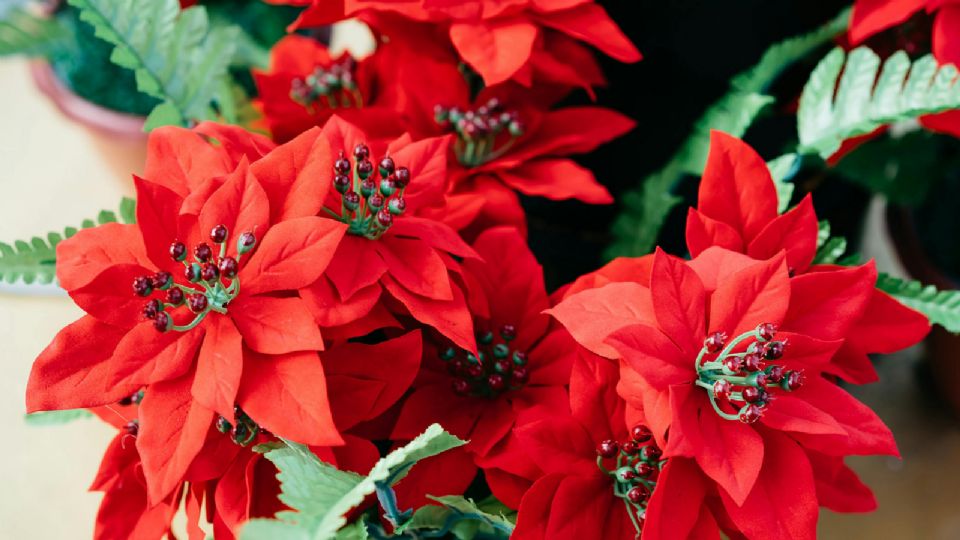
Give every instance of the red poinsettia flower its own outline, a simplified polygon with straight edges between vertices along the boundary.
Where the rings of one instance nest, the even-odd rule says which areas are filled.
[[[37,359],[28,384],[27,407],[29,411],[91,407],[115,402],[145,386],[150,388],[140,407],[141,426],[137,440],[152,501],[160,501],[175,487],[202,446],[217,413],[235,423],[235,406],[275,434],[314,445],[340,444],[327,402],[323,370],[317,353],[325,344],[309,310],[294,291],[318,279],[346,231],[346,225],[316,217],[283,220],[285,210],[298,204],[315,204],[289,196],[320,198],[321,193],[307,191],[292,178],[286,184],[268,176],[258,180],[245,155],[231,173],[199,181],[195,174],[208,169],[191,158],[214,147],[227,156],[239,132],[226,130],[212,144],[212,136],[192,138],[176,127],[155,131],[150,148],[163,154],[151,156],[148,170],[165,184],[137,177],[137,225],[110,224],[85,230],[58,246],[58,280],[87,315],[62,330]],[[267,170],[284,171],[285,148],[258,161]],[[175,149],[189,139],[206,150],[181,154]]]
[[[834,457],[854,454],[877,453],[896,454],[891,434],[871,411],[820,375],[870,301],[876,276],[872,265],[789,277],[785,253],[762,262],[719,247],[710,247],[689,263],[657,251],[647,276],[638,276],[639,282],[615,282],[572,294],[551,311],[583,346],[599,354],[624,359],[619,392],[636,410],[641,410],[665,456],[692,458],[703,473],[719,486],[723,507],[736,527],[752,538],[761,529],[767,537],[789,538],[814,537],[817,508],[815,475],[804,449]],[[586,311],[594,323],[579,327]],[[788,450],[791,474],[783,475]]]
[[[897,49],[903,48],[909,51],[918,48],[916,42],[922,43],[921,47],[932,46],[932,52],[937,61],[942,64],[960,64],[960,3],[955,0],[857,0],[854,5],[849,28],[849,40],[851,45],[856,46],[873,36],[898,25],[904,24],[916,14],[922,11],[933,15],[933,26],[929,28],[929,19],[922,21],[922,28],[911,28],[907,35],[898,40]],[[930,130],[960,137],[960,113],[953,111],[921,117],[921,123]]]
[[[294,26],[299,27],[326,25],[347,17],[360,17],[378,27],[376,20],[384,14],[399,15],[411,20],[439,25],[461,58],[482,77],[488,86],[512,79],[528,83],[537,74],[572,79],[576,77],[571,64],[563,65],[571,58],[562,56],[577,44],[564,42],[554,50],[548,47],[557,43],[553,35],[588,44],[616,59],[625,62],[635,62],[641,59],[640,53],[610,18],[601,6],[589,0],[554,2],[534,0],[464,2],[444,0],[361,1],[345,0],[334,2],[319,0],[271,0],[276,3],[308,6]]]
[[[470,284],[471,305],[475,315],[475,328],[479,352],[468,352],[457,346],[429,348],[412,393],[404,401],[391,438],[400,441],[412,439],[432,423],[438,423],[451,433],[470,441],[466,448],[478,463],[509,435],[519,413],[542,406],[549,410],[564,409],[567,401],[564,386],[568,383],[571,363],[577,349],[566,332],[555,326],[541,312],[550,305],[544,288],[542,270],[517,232],[508,228],[494,228],[481,234],[473,246],[483,259],[464,261],[464,273]],[[457,475],[465,488],[475,474],[477,468],[469,464],[444,471],[445,476]]]
[[[324,45],[313,39],[291,33],[272,47],[269,71],[252,70],[259,96],[255,103],[262,110],[273,138],[278,141],[287,141],[314,126],[322,126],[334,113],[361,127],[365,132],[378,138],[394,137],[404,132],[396,101],[391,95],[397,92],[393,73],[406,62],[404,58],[397,58],[396,52],[401,48],[382,43],[373,54],[357,61],[346,51],[334,57]]]
[[[346,224],[347,230],[322,277],[301,292],[321,327],[349,327],[338,331],[341,338],[362,335],[375,329],[396,324],[396,316],[409,317],[436,329],[462,348],[475,351],[473,328],[463,289],[458,258],[476,258],[475,252],[449,226],[421,216],[444,203],[447,138],[432,138],[414,142],[405,136],[387,144],[371,140],[358,128],[334,116],[321,131],[309,132],[290,142],[299,160],[311,167],[311,181],[324,186],[323,207],[316,212],[327,221]],[[323,168],[313,168],[318,162],[313,154],[318,147],[334,149],[338,156],[332,164],[325,163]]]
[[[711,145],[707,164],[700,184],[697,209],[689,209],[686,229],[687,247],[694,258],[713,245],[743,253],[757,259],[765,259],[785,250],[788,269],[793,275],[836,270],[834,266],[812,265],[817,250],[818,222],[810,195],[806,196],[797,206],[783,214],[779,215],[777,193],[765,162],[755,151],[740,140],[719,132],[711,134]],[[925,316],[901,304],[882,291],[873,289],[869,306],[846,335],[842,336],[845,340],[836,357],[827,367],[827,371],[852,382],[863,383],[876,381],[877,375],[867,354],[895,352],[919,342],[929,330],[929,322]]]

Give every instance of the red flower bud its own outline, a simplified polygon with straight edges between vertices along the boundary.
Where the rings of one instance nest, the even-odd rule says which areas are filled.
[[[716,353],[721,351],[726,342],[727,337],[725,333],[721,332],[716,332],[709,335],[704,341],[704,346],[708,353]]]
[[[222,224],[218,224],[211,230],[210,235],[211,240],[215,243],[220,244],[226,241],[228,233],[228,230],[226,226]]]
[[[616,457],[619,452],[619,445],[616,441],[612,440],[604,440],[599,444],[597,448],[597,452],[599,456],[607,459],[611,458]]]

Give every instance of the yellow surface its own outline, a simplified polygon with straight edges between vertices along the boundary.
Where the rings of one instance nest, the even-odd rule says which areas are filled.
[[[30,427],[23,422],[25,385],[32,361],[60,328],[80,316],[80,310],[65,296],[23,296],[0,291],[0,363],[3,367],[0,379],[0,431],[3,435],[0,453],[0,540],[91,538],[100,495],[86,492],[112,431],[97,419],[82,420],[66,426]],[[123,195],[132,195],[132,182],[118,171],[142,160],[142,153],[123,143],[111,151],[111,144],[64,117],[51,102],[36,91],[23,60],[0,60],[0,242],[23,238],[77,224],[96,215],[100,209],[115,209]]]

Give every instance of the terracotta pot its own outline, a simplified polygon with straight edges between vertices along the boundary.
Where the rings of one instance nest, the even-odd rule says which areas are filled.
[[[50,65],[42,60],[30,63],[31,74],[39,90],[50,99],[60,112],[73,121],[87,128],[95,145],[120,178],[129,179],[131,173],[141,173],[146,155],[147,134],[143,130],[145,117],[122,113],[99,106],[75,94],[58,78]]]
[[[960,285],[934,262],[923,247],[915,223],[914,212],[907,208],[891,205],[887,205],[886,218],[888,232],[893,242],[898,258],[911,277],[926,284],[932,284],[941,290],[950,289],[960,289]],[[952,334],[938,325],[934,325],[926,340],[926,360],[930,368],[933,380],[940,395],[951,408],[954,415],[960,416],[960,335]]]

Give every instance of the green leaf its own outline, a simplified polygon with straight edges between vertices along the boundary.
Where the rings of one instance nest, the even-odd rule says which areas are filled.
[[[459,496],[448,496],[440,497],[428,496],[432,500],[439,502],[441,506],[429,505],[418,509],[411,520],[401,527],[396,532],[435,531],[432,536],[449,533],[461,540],[472,540],[480,535],[484,538],[499,538],[508,539],[513,530],[515,524],[507,517],[507,513],[516,514],[494,499],[496,504],[486,501],[487,509],[469,499]]]
[[[932,285],[924,285],[918,281],[901,279],[884,273],[879,273],[877,283],[877,288],[889,294],[903,304],[924,314],[934,324],[938,324],[953,333],[960,333],[960,291],[954,290],[947,290],[941,291]]]
[[[123,197],[119,207],[119,213],[121,222],[125,224],[136,224],[136,202],[133,198]]]
[[[25,415],[25,420],[27,424],[37,426],[60,425],[72,422],[79,419],[88,418],[93,417],[92,413],[85,409],[74,409],[70,410],[48,411],[32,413]]]
[[[437,424],[433,424],[422,434],[405,446],[392,452],[377,462],[366,477],[343,471],[321,461],[305,446],[287,441],[284,447],[267,447],[265,455],[280,471],[281,492],[280,500],[294,510],[277,513],[278,520],[252,519],[243,529],[241,538],[245,540],[272,539],[298,539],[327,540],[335,538],[338,530],[346,524],[344,515],[361,503],[366,497],[375,492],[378,484],[390,486],[401,480],[418,461],[466,443],[447,433]]]
[[[614,241],[605,253],[608,258],[643,255],[651,251],[656,241],[663,223],[671,211],[682,199],[671,193],[684,174],[701,175],[706,162],[711,129],[717,129],[738,137],[743,135],[756,118],[775,99],[767,93],[768,87],[791,65],[827,43],[846,29],[850,10],[845,10],[826,25],[810,33],[785,40],[770,47],[756,65],[732,78],[729,92],[708,108],[694,126],[691,133],[674,156],[659,170],[644,179],[640,187],[625,194],[622,201],[622,211],[613,224]]]
[[[794,191],[795,185],[786,178],[797,168],[799,155],[791,153],[776,158],[767,163],[769,169],[777,191],[778,201],[778,212],[783,213],[788,207]]]
[[[19,6],[15,6],[4,11],[0,8],[0,56],[15,55],[22,55],[34,57],[41,56],[48,56],[58,50],[64,44],[68,31],[55,19],[38,16]]]
[[[188,125],[193,122],[216,119],[216,112],[212,105],[218,89],[229,76],[227,69],[235,52],[238,29],[231,26],[210,27],[205,8],[197,6],[181,11],[178,0],[67,0],[81,11],[81,19],[94,26],[97,36],[115,46],[111,59],[116,64],[135,71],[138,90],[162,101],[148,116],[145,129],[149,130],[162,125]]]
[[[17,240],[11,245],[0,242],[0,281],[12,284],[19,280],[26,284],[49,284],[53,282],[56,274],[56,247],[59,242],[76,234],[78,229],[74,227],[68,227],[62,232],[49,232],[45,238],[34,237],[29,241]],[[116,222],[118,217],[115,212],[104,210],[99,213],[96,220],[87,219],[82,221],[81,228],[86,229],[107,223]],[[128,207],[133,204],[132,199],[124,199],[121,203],[120,215],[124,216],[124,204]]]
[[[826,159],[837,151],[845,140],[872,132],[882,126],[960,107],[960,88],[957,84],[958,69],[952,65],[939,66],[930,54],[911,63],[906,52],[898,51],[881,64],[880,58],[869,47],[860,47],[847,54],[840,48],[834,49],[819,63],[810,76],[801,96],[797,118],[800,143],[798,151],[802,153],[815,153]]]

